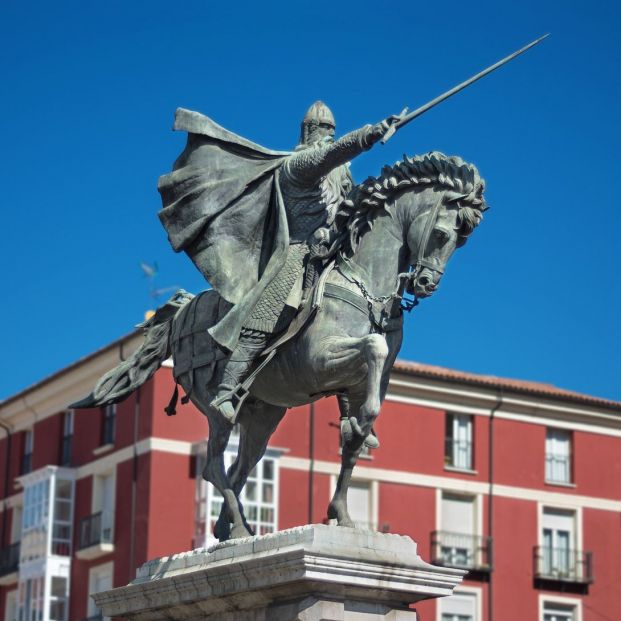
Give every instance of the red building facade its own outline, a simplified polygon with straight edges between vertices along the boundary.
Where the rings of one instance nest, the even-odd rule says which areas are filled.
[[[401,361],[393,371],[388,395],[376,427],[382,446],[359,460],[350,494],[351,514],[360,527],[412,536],[424,560],[470,570],[454,597],[423,603],[417,608],[421,621],[594,621],[621,617],[621,404],[534,383],[464,373]],[[120,405],[99,410],[67,411],[67,405],[88,393],[99,376],[139,344],[140,336],[134,333],[0,404],[0,497],[0,621],[62,621],[101,618],[88,593],[128,583],[145,560],[212,543],[211,527],[222,500],[200,477],[208,425],[192,405],[180,406],[174,418],[163,413],[173,389],[171,368],[164,366],[146,385]],[[340,468],[338,414],[335,400],[326,398],[313,406],[292,409],[272,438],[266,456],[251,475],[243,497],[249,521],[259,533],[322,521]],[[233,434],[227,457],[232,460],[237,440]]]

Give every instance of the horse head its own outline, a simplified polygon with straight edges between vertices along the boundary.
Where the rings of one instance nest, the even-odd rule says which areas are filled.
[[[483,196],[485,185],[476,167],[455,156],[450,157],[438,152],[432,152],[422,156],[405,157],[393,166],[386,166],[378,178],[370,178],[357,187],[352,202],[355,208],[349,219],[349,246],[354,253],[363,235],[373,227],[373,223],[381,215],[389,215],[396,225],[393,234],[402,236],[404,255],[402,268],[410,270],[408,277],[408,290],[417,297],[428,297],[437,289],[446,265],[456,248],[463,246],[469,236],[482,219],[483,213],[487,208]]]

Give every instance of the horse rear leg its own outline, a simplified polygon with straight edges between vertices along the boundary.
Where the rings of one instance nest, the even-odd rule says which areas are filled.
[[[287,408],[268,404],[264,402],[255,400],[247,400],[242,407],[238,418],[240,426],[240,440],[237,458],[229,469],[227,475],[235,496],[239,497],[248,477],[265,453],[269,439],[286,412]],[[247,536],[246,530],[251,530],[244,517],[244,529],[239,529],[234,523],[232,527],[224,504],[214,529],[214,533],[221,540]]]
[[[245,521],[242,508],[227,476],[224,464],[224,452],[227,446],[232,427],[213,409],[208,409],[209,433],[207,451],[207,462],[203,472],[203,478],[210,483],[219,491],[223,498],[222,511],[226,515],[227,523],[233,523],[238,537],[251,535],[250,531],[245,528]],[[220,540],[228,539],[228,533],[222,533],[214,532]]]

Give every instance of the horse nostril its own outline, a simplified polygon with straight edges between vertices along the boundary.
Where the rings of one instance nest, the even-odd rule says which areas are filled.
[[[425,287],[429,284],[429,278],[426,276],[422,276],[419,280],[419,284]]]

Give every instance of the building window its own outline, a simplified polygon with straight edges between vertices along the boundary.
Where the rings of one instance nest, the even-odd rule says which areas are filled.
[[[21,541],[22,527],[23,514],[21,506],[15,505],[12,512],[11,531],[10,538],[11,536],[11,543],[16,543]]]
[[[554,429],[547,429],[546,436],[546,459],[545,478],[546,482],[567,484],[571,483],[571,432],[566,430]]]
[[[112,404],[105,406],[103,413],[102,445],[114,444],[115,436],[116,408],[116,404]]]
[[[541,519],[541,525],[540,546],[535,549],[535,577],[540,580],[570,582],[586,584],[592,582],[592,557],[591,553],[580,550],[577,545],[578,539],[576,524],[577,518],[575,511],[548,507],[544,507]]]
[[[432,532],[432,562],[445,566],[484,570],[489,566],[489,539],[478,535],[476,525],[476,497],[457,494],[443,493],[441,498],[440,515],[441,530]]]
[[[371,486],[369,482],[351,481],[348,491],[348,510],[351,518],[355,524],[356,528],[367,530],[377,530],[377,525],[373,518]]]
[[[44,558],[48,556],[68,557],[71,553],[74,482],[66,476],[73,475],[73,471],[50,467],[29,476],[37,479],[30,481],[26,480],[24,484],[23,525],[21,544],[21,563]],[[57,558],[55,562],[62,565],[62,562]]]
[[[100,621],[109,621],[109,617],[102,617],[101,611],[96,605],[91,596],[92,594],[110,590],[113,586],[113,563],[111,562],[90,569],[89,576],[89,590],[88,605],[87,609],[88,613],[88,619]]]
[[[555,602],[544,602],[543,609],[543,621],[577,621],[577,610],[575,605],[557,603]]]
[[[74,421],[74,413],[72,409],[63,413],[63,432],[61,444],[60,466],[71,466],[72,444]]]
[[[575,512],[548,508],[544,508],[542,525],[543,569],[545,575],[563,577],[569,575],[572,563],[571,556],[575,547]]]
[[[66,578],[52,575],[50,583],[49,614],[49,621],[66,621],[68,614],[68,581]]]
[[[114,473],[107,473],[109,474],[95,476],[93,480],[92,516],[82,522],[80,538],[81,547],[86,547],[102,543],[113,543],[113,534],[115,503],[115,492],[116,478]]]
[[[446,418],[445,464],[450,467],[468,470],[473,470],[473,417],[469,415],[447,413]]]
[[[24,580],[19,584],[18,595],[18,617],[19,621],[40,621],[44,616],[44,586],[45,580],[43,576]]]
[[[20,473],[22,475],[30,473],[32,469],[33,438],[33,430],[27,430],[24,435],[23,446],[22,459]]]
[[[5,614],[4,621],[17,621],[17,589],[12,591],[8,591],[6,595],[5,606]]]
[[[481,621],[477,615],[477,596],[473,593],[457,593],[451,596],[441,598],[439,601],[441,621]]]
[[[54,488],[55,492],[53,510],[53,524],[51,548],[52,555],[71,556],[73,506],[73,490],[74,486],[73,481],[56,478]]]
[[[257,535],[274,532],[277,530],[278,518],[277,514],[279,478],[278,458],[269,454],[264,456],[251,472],[239,497],[244,507],[247,522]],[[202,474],[206,461],[205,455],[202,451],[196,460],[196,474],[197,478],[196,497],[196,509],[194,547],[206,547],[217,541],[212,534],[223,503],[223,498],[217,489],[202,478]],[[239,439],[237,434],[233,433],[223,457],[227,471],[236,458]]]
[[[490,537],[483,536],[481,532],[481,519],[480,496],[475,496],[446,492],[438,493],[437,502],[440,530],[431,532],[431,561],[437,565],[467,569],[476,572],[487,572],[491,570],[491,551],[492,541]]]

